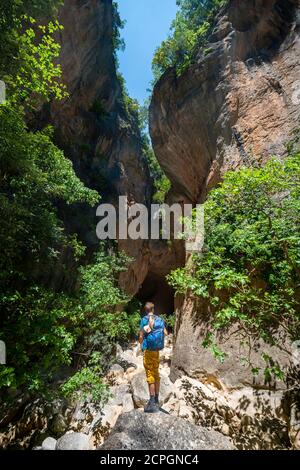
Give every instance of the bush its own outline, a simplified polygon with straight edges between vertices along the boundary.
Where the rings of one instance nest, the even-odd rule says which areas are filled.
[[[156,51],[153,60],[153,69],[154,79],[157,81],[164,72],[171,67],[175,67],[178,74],[181,74],[184,70],[193,60],[200,48],[205,48],[209,35],[212,31],[215,17],[217,12],[226,2],[226,0],[177,0],[179,10],[171,27],[171,33]]]
[[[61,387],[62,394],[68,399],[71,400],[91,401],[95,403],[99,406],[104,405],[108,400],[110,395],[109,393],[108,386],[104,383],[102,378],[103,372],[101,365],[101,353],[93,353],[90,358],[87,367],[84,367],[67,380]]]
[[[36,286],[28,289],[25,294],[21,294],[17,291],[13,291],[10,295],[7,293],[1,297],[1,308],[2,314],[0,339],[6,342],[8,366],[1,366],[0,389],[4,387],[19,388],[25,387],[31,392],[35,392],[43,388],[56,370],[62,365],[71,365],[71,353],[76,341],[76,337],[67,322],[68,312],[72,312],[74,305],[68,298],[45,289]]]
[[[300,154],[295,152],[283,161],[274,158],[261,168],[244,168],[238,171],[227,173],[222,184],[210,193],[205,204],[205,218],[206,244],[202,254],[193,255],[193,269],[188,267],[174,271],[169,277],[170,284],[180,293],[189,291],[197,297],[205,299],[207,303],[207,310],[211,315],[211,330],[204,346],[215,348],[214,332],[223,330],[233,324],[239,324],[239,328],[252,338],[260,338],[272,345],[282,346],[276,338],[276,332],[279,328],[283,329],[291,341],[299,339],[300,327],[300,309],[299,292],[300,270]],[[215,350],[216,355],[220,355],[220,351]]]

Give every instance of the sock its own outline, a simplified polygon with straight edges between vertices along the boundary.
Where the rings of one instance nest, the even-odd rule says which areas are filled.
[[[159,401],[159,396],[157,393],[155,396],[155,402],[158,403]]]
[[[150,400],[151,402],[155,402],[155,396],[150,396]]]

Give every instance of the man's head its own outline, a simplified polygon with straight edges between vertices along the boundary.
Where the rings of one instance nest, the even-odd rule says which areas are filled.
[[[147,302],[144,307],[144,309],[147,315],[148,314],[154,314],[154,307],[155,307],[153,303],[149,302]]]

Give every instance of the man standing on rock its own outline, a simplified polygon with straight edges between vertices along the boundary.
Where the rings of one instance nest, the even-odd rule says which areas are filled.
[[[140,323],[140,329],[139,342],[144,353],[144,365],[146,373],[146,376],[149,387],[150,399],[144,410],[148,413],[154,413],[159,411],[159,393],[160,387],[159,364],[159,351],[164,348],[164,338],[168,333],[165,327],[164,320],[154,314],[154,304],[150,302],[147,302],[144,308],[145,314]]]

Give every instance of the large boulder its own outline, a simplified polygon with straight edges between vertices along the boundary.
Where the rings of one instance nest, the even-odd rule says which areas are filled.
[[[100,445],[109,434],[115,425],[116,422],[121,413],[122,413],[123,409],[122,405],[116,405],[106,404],[94,417],[94,419],[91,425],[91,429],[90,434],[92,441],[94,445]]]
[[[253,449],[270,450],[288,448],[287,422],[289,417],[285,414],[284,395],[283,391],[256,390],[250,387],[237,390],[228,393],[188,377],[183,377],[175,382],[175,404],[171,399],[163,408],[172,414],[184,418],[195,424],[213,429],[225,435],[230,435],[238,449]],[[176,399],[179,405],[178,413],[176,407]]]
[[[81,433],[69,432],[64,435],[57,441],[55,450],[90,450],[90,441],[89,437],[85,434]]]
[[[122,366],[118,364],[115,364],[111,366],[106,376],[106,379],[108,383],[110,383],[115,384],[124,382],[124,375],[125,371]]]
[[[145,371],[142,371],[133,376],[131,383],[131,389],[133,397],[134,404],[138,407],[142,407],[146,404],[149,399],[149,392],[148,385],[146,381]],[[171,396],[174,390],[173,385],[170,380],[166,375],[161,374],[160,395],[160,401],[163,405]]]
[[[199,426],[194,425],[182,419],[162,413],[150,414],[146,414],[137,410],[132,412],[121,415],[117,422],[115,427],[108,439],[100,448],[102,450],[185,450],[211,450],[216,449],[221,450],[228,450],[235,449],[230,439],[215,431],[208,430]]]
[[[127,396],[130,391],[130,388],[129,384],[120,384],[122,385],[115,386],[110,388],[110,391],[111,397],[108,404],[112,405],[121,405],[123,406],[126,400]]]
[[[227,330],[216,334],[216,344],[226,355],[223,362],[214,357],[210,349],[204,347],[203,343],[207,335],[208,325],[207,307],[204,301],[196,301],[188,296],[185,300],[177,299],[177,317],[178,329],[173,353],[170,378],[173,382],[185,375],[192,377],[202,382],[213,384],[217,388],[224,391],[228,391],[250,387],[269,389],[286,389],[285,382],[278,380],[267,381],[264,372],[266,365],[262,355],[264,353],[271,357],[274,363],[279,363],[286,371],[290,365],[289,342],[283,331],[278,331],[278,339],[283,348],[280,349],[265,343],[261,340],[245,341],[242,332],[238,329],[238,325],[234,325]],[[255,365],[259,370],[258,374],[254,375],[252,370]],[[245,358],[249,358],[249,362],[245,362]]]

